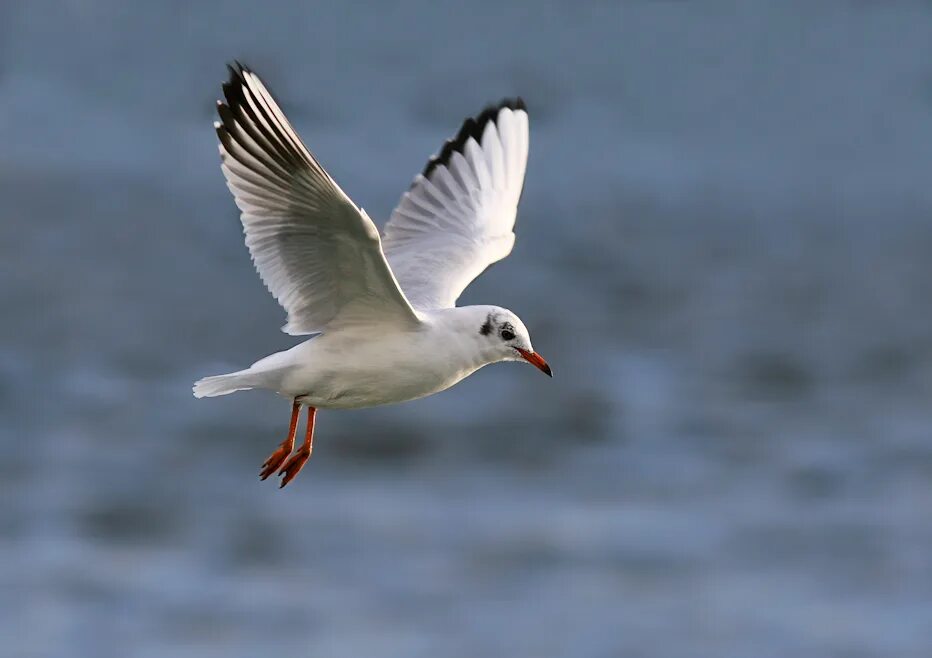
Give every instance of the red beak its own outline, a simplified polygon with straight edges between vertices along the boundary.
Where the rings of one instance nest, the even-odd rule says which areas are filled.
[[[532,352],[517,347],[515,348],[524,359],[552,378],[552,372],[550,367],[547,363],[544,358],[535,352]]]

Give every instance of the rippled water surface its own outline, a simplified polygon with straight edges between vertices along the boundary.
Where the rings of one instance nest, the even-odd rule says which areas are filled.
[[[932,98],[932,5],[916,2],[743,3],[740,8],[647,0],[622,3],[495,3],[314,6],[310,3],[5,2],[0,8],[0,309],[0,625],[4,656],[181,657],[299,655],[342,657],[915,657],[932,656]],[[320,414],[314,460],[283,492],[255,475],[288,426],[288,403],[263,392],[196,402],[189,384],[295,343],[278,331],[284,316],[253,273],[219,168],[211,120],[225,61],[240,57],[264,76],[307,141],[343,187],[374,217],[385,219],[412,176],[467,114],[504,95],[521,93],[532,110],[532,148],[515,252],[471,286],[463,301],[507,305],[522,316],[557,377],[508,364],[491,367],[435,398],[383,409]]]

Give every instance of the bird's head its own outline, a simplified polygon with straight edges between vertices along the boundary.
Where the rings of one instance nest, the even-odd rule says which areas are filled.
[[[545,359],[534,351],[527,328],[517,315],[506,309],[498,307],[483,307],[484,312],[474,329],[484,352],[491,361],[525,361],[533,365],[552,378],[552,371]]]

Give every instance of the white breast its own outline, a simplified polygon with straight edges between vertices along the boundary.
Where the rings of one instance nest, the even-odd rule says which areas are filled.
[[[316,337],[288,351],[288,358],[294,365],[283,379],[281,393],[318,408],[357,408],[412,400],[445,390],[485,364],[469,341],[459,340],[443,326],[428,323],[420,329],[411,331],[390,329],[375,336],[370,328],[341,331]]]

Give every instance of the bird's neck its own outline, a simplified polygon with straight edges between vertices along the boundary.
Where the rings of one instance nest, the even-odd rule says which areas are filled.
[[[451,356],[464,367],[474,370],[501,360],[485,337],[481,334],[480,330],[492,307],[478,306],[467,306],[447,309],[434,310],[430,311],[430,321],[436,332],[441,333]]]

